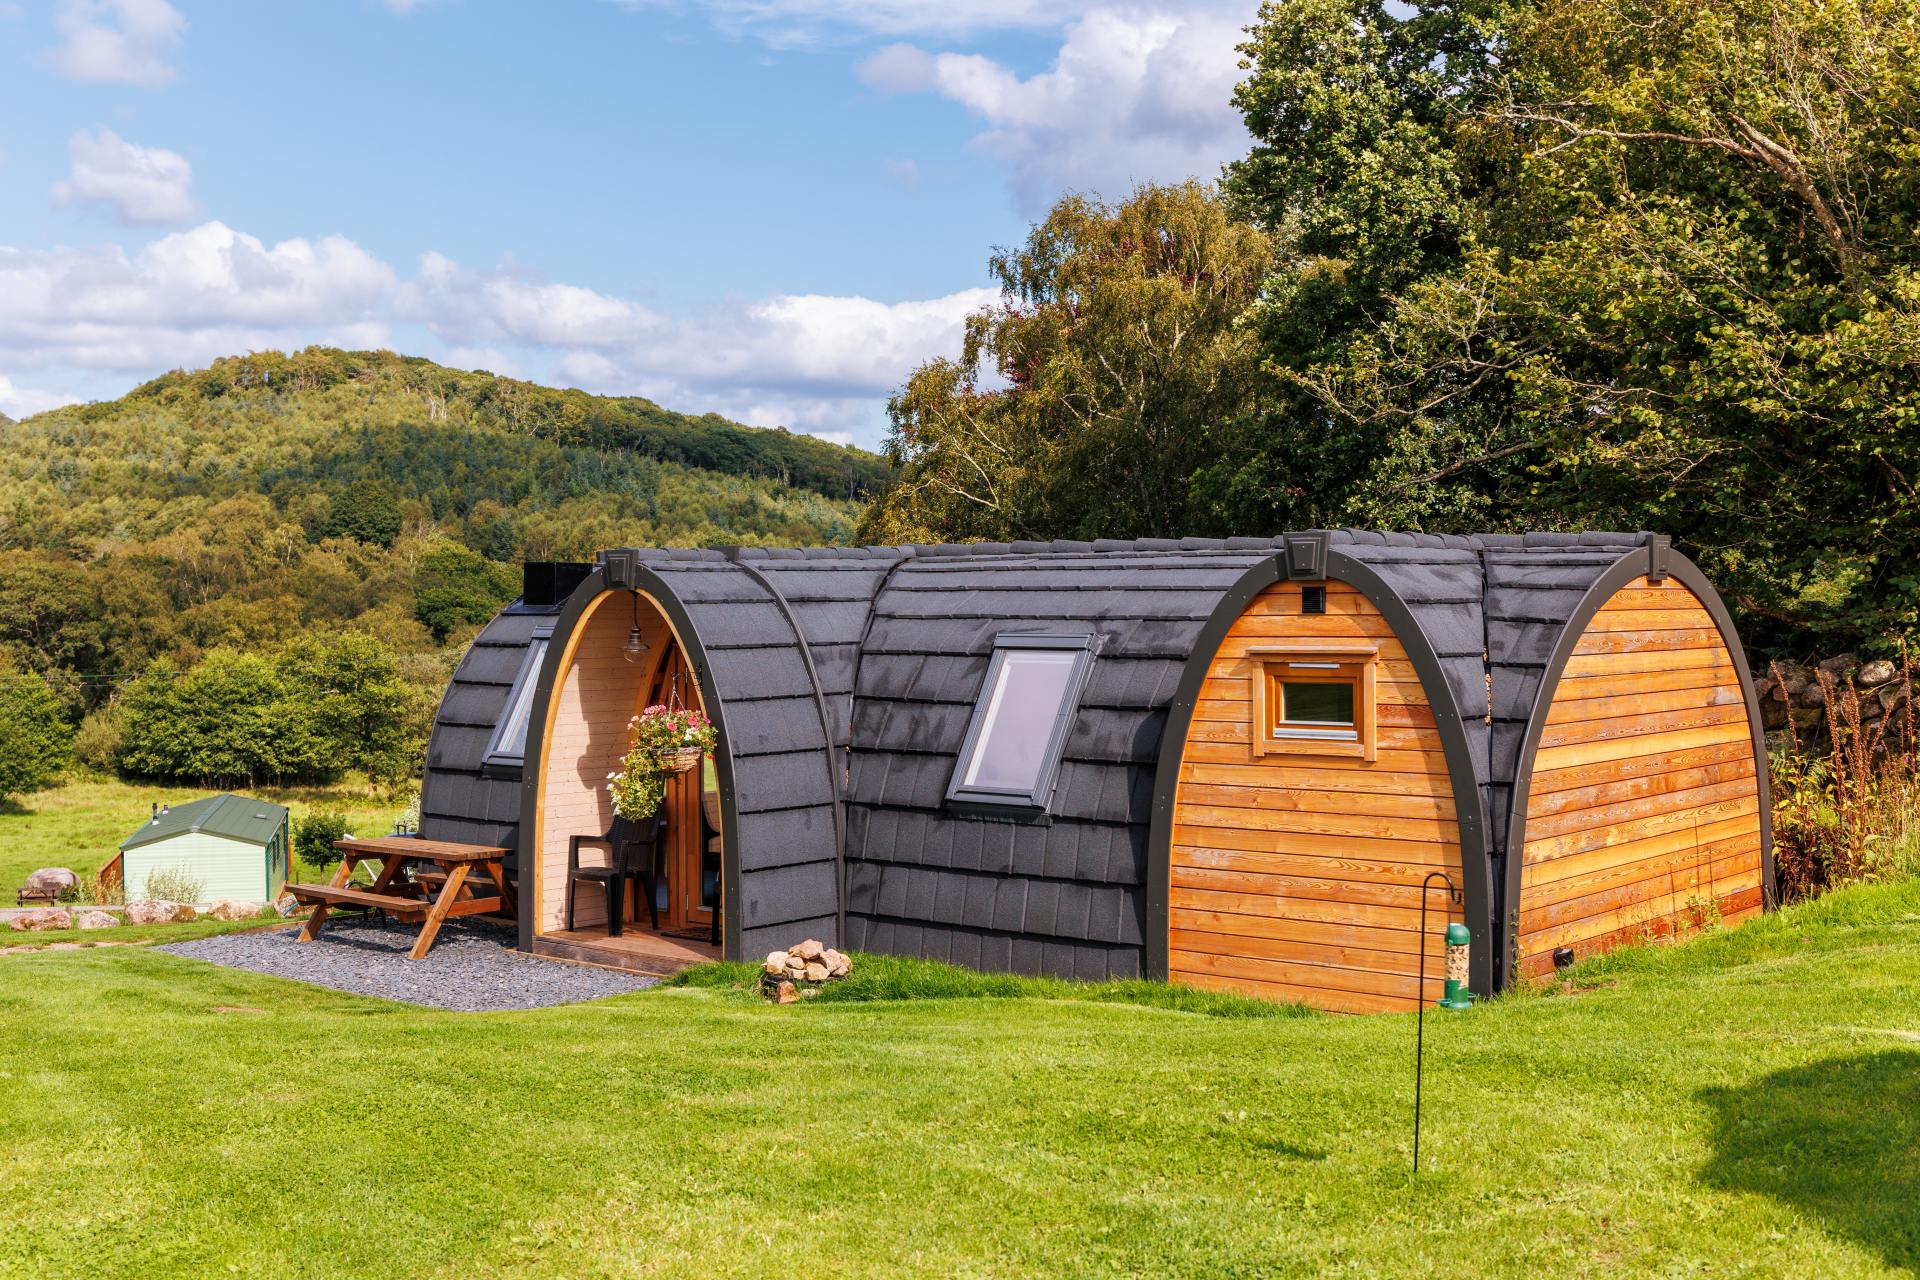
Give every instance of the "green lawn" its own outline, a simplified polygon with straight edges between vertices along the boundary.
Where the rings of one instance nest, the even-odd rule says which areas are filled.
[[[821,999],[775,1008],[719,982],[528,1014],[461,1015],[383,1004],[134,948],[0,956],[0,1211],[0,1276],[815,1276],[1720,1275],[1806,1277],[1912,1274],[1920,1251],[1920,884],[1858,889],[1680,948],[1639,952],[1586,967],[1577,993],[1505,999],[1466,1014],[1429,1014],[1425,1176],[1409,1185],[1412,1018],[1216,1017],[1171,1003],[1063,998]]]
[[[12,907],[21,882],[37,868],[63,865],[85,878],[101,869],[114,855],[119,844],[150,815],[152,803],[176,805],[212,794],[217,789],[143,785],[97,779],[70,782],[0,807],[0,906]],[[333,804],[346,810],[355,831],[366,835],[390,830],[402,806],[370,799],[363,788],[253,788],[246,793],[289,806],[296,823],[317,804]],[[6,932],[0,932],[0,946],[8,940]]]

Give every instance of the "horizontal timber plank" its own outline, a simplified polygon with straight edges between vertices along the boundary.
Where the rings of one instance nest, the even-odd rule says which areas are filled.
[[[1430,735],[1423,735],[1419,741],[1429,741],[1432,746],[1390,747],[1383,743],[1371,768],[1385,772],[1420,773],[1444,777],[1447,772],[1446,759],[1440,747],[1437,730]],[[1189,739],[1182,759],[1197,763],[1224,764],[1244,764],[1253,761],[1244,723],[1238,742]],[[1357,768],[1359,763],[1350,758],[1329,766],[1344,769]],[[1305,767],[1295,763],[1292,767]]]
[[[1658,693],[1631,693],[1608,697],[1564,700],[1557,693],[1548,713],[1546,724],[1556,725],[1732,705],[1744,705],[1744,694],[1737,684],[1730,681],[1722,684],[1702,684],[1687,689]]]
[[[1737,672],[1728,658],[1715,664],[1672,670],[1622,674],[1599,674],[1562,678],[1553,691],[1553,703],[1577,702],[1603,698],[1694,689],[1706,686],[1738,685]]]
[[[1272,919],[1312,921],[1331,924],[1363,925],[1417,932],[1419,916],[1418,909],[1345,902],[1337,902],[1258,893],[1245,893],[1193,888],[1177,885],[1170,889],[1170,904],[1200,910],[1213,910]]]
[[[1707,807],[1744,796],[1758,796],[1757,781],[1751,773],[1728,780],[1645,794],[1604,797],[1601,803],[1582,809],[1568,809],[1548,815],[1530,812],[1525,829],[1528,842],[1606,827],[1623,827],[1643,820],[1694,811],[1705,812]]]
[[[1257,810],[1328,814],[1340,814],[1455,821],[1452,796],[1386,793],[1358,793],[1328,789],[1319,791],[1310,785],[1287,787],[1276,785],[1224,785],[1183,782],[1178,791],[1180,805],[1203,805]]]
[[[1309,920],[1279,919],[1200,909],[1176,908],[1169,912],[1171,929],[1219,939],[1214,948],[1230,954],[1243,944],[1264,940],[1320,949],[1349,948],[1396,956],[1414,956],[1417,928],[1412,931]],[[1462,918],[1456,909],[1443,919],[1438,901],[1429,914],[1430,931],[1426,941],[1430,954],[1439,958],[1444,952],[1444,925]]]
[[[1577,655],[1621,654],[1688,649],[1724,649],[1724,642],[1717,630],[1709,627],[1654,631],[1587,631],[1578,642],[1575,651]]]
[[[1201,973],[1236,979],[1251,979],[1268,983],[1310,986],[1317,989],[1370,996],[1399,997],[1410,1005],[1417,993],[1417,979],[1411,976],[1362,970],[1350,970],[1327,965],[1310,966],[1255,957],[1224,956],[1201,952],[1173,952],[1169,958],[1170,970],[1184,976]]]
[[[1737,701],[1731,704],[1656,712],[1640,715],[1619,715],[1603,720],[1586,720],[1565,724],[1549,724],[1540,736],[1540,748],[1545,749],[1689,730],[1727,724],[1747,725],[1747,714],[1744,705]]]
[[[1640,844],[1649,840],[1704,830],[1721,822],[1748,816],[1758,817],[1759,807],[1757,791],[1748,789],[1732,797],[1677,810],[1653,813],[1609,825],[1589,826],[1562,834],[1536,837],[1529,831],[1525,859],[1526,865],[1545,865],[1596,851]]]
[[[1302,1004],[1329,1012],[1358,1014],[1403,1011],[1414,1007],[1411,1001],[1346,993],[1204,973],[1190,973],[1178,976],[1175,981],[1197,988],[1257,996],[1278,1002]]]
[[[1332,814],[1279,810],[1251,809],[1190,802],[1178,805],[1175,818],[1176,824],[1285,832],[1306,835],[1365,837],[1375,839],[1407,839],[1440,842],[1457,839],[1457,825],[1453,818],[1381,817],[1363,814]]]
[[[1403,876],[1398,882],[1366,881],[1175,864],[1171,869],[1171,883],[1178,887],[1229,892],[1240,892],[1303,900],[1417,908],[1421,894],[1418,876]]]
[[[1662,894],[1682,900],[1697,897],[1711,897],[1758,882],[1760,871],[1757,848],[1694,861],[1689,857],[1667,871],[1620,879],[1617,883],[1591,886],[1577,895],[1557,902],[1539,902],[1522,907],[1519,930],[1523,938],[1540,931],[1600,915]],[[1645,872],[1645,868],[1635,867],[1622,871]]]
[[[1449,824],[1442,839],[1380,838],[1311,835],[1305,833],[1202,824],[1176,813],[1173,834],[1174,843],[1218,849],[1240,849],[1257,852],[1282,852],[1377,858],[1388,861],[1430,859],[1437,853],[1457,864],[1461,853],[1456,828]]]
[[[1244,763],[1226,764],[1185,763],[1179,778],[1183,789],[1190,784],[1244,787],[1304,788],[1360,794],[1431,797],[1445,801],[1451,813],[1452,793],[1450,780],[1445,773],[1391,771],[1349,760],[1347,768],[1325,768],[1272,763],[1276,757],[1264,757],[1257,762],[1249,756]]]
[[[1527,946],[1548,952],[1560,946],[1573,946],[1609,938],[1612,946],[1621,941],[1670,937],[1675,931],[1675,924],[1694,925],[1693,915],[1683,898],[1666,909],[1650,904],[1534,932],[1527,938]],[[1724,924],[1729,913],[1759,902],[1760,890],[1757,875],[1751,883],[1739,887],[1723,886],[1722,896],[1716,900]],[[1696,931],[1690,927],[1685,932]]]
[[[1621,676],[1718,667],[1731,662],[1728,651],[1716,634],[1712,643],[1690,648],[1656,649],[1634,652],[1584,653],[1576,651],[1563,668],[1563,679],[1581,679],[1594,676]]]
[[[1757,769],[1752,752],[1740,743],[1698,750],[1715,754],[1698,763],[1670,757],[1649,758],[1649,767],[1640,770],[1618,769],[1578,785],[1562,785],[1555,789],[1542,789],[1541,778],[1534,778],[1528,799],[1528,820],[1602,806],[1611,802],[1680,791],[1716,783],[1756,779]],[[1614,762],[1606,766],[1590,766],[1595,770],[1611,770],[1613,765],[1632,762]],[[1572,777],[1556,777],[1556,782],[1575,783]]]
[[[1421,957],[1412,950],[1374,950],[1361,947],[1297,942],[1277,938],[1224,935],[1176,928],[1170,932],[1169,950],[1199,955],[1236,956],[1290,964],[1410,977],[1416,974]],[[1428,951],[1429,976],[1436,974],[1444,961],[1444,941]]]
[[[1753,811],[1710,823],[1595,849],[1548,858],[1535,858],[1532,844],[1528,846],[1522,868],[1523,882],[1542,884],[1601,869],[1661,856],[1679,849],[1690,848],[1758,830],[1757,805]]]
[[[1170,859],[1175,870],[1181,867],[1209,868],[1261,874],[1301,875],[1326,879],[1398,884],[1417,883],[1435,868],[1452,869],[1458,862],[1435,848],[1431,860],[1380,860],[1299,854],[1292,852],[1265,852],[1175,844]]]
[[[1529,812],[1536,801],[1566,793],[1602,789],[1633,780],[1662,776],[1671,771],[1681,772],[1698,767],[1741,764],[1750,777],[1757,768],[1751,737],[1742,731],[1738,736],[1728,735],[1724,741],[1677,750],[1661,749],[1653,737],[1642,740],[1656,745],[1647,753],[1554,769],[1536,769],[1531,778],[1529,792]]]
[[[1752,736],[1743,717],[1740,722],[1719,724],[1690,729],[1608,739],[1598,741],[1540,748],[1535,757],[1535,771],[1551,771],[1608,761],[1655,755],[1729,743],[1745,743],[1751,750]]]
[[[1593,616],[1587,627],[1587,633],[1636,632],[1667,632],[1712,629],[1712,617],[1698,603],[1687,607],[1648,609],[1616,609],[1605,606]]]

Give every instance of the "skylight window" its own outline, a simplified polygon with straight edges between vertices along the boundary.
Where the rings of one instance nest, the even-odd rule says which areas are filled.
[[[495,775],[517,775],[524,766],[525,743],[539,674],[554,629],[549,625],[535,631],[505,704],[502,716],[495,728],[483,761],[483,771]]]
[[[1010,634],[997,637],[985,682],[973,714],[947,796],[949,803],[988,805],[1043,810],[1047,809],[1065,742],[1090,664],[1094,637],[1087,635]]]

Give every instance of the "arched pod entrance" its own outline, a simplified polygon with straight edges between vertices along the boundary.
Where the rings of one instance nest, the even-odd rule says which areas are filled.
[[[1479,786],[1459,708],[1432,645],[1403,601],[1369,564],[1331,550],[1323,579],[1281,581],[1279,564],[1262,565],[1226,597],[1194,652],[1172,706],[1164,740],[1150,845],[1149,972],[1173,980],[1240,990],[1354,1012],[1413,1008],[1418,999],[1420,885],[1430,871],[1446,871],[1463,890],[1464,904],[1451,909],[1438,889],[1430,901],[1430,953],[1437,958],[1439,925],[1452,918],[1476,922],[1473,985],[1483,993],[1491,987],[1491,946],[1485,937],[1490,897]],[[1354,732],[1373,737],[1329,751],[1306,740],[1257,751],[1255,738],[1270,720],[1284,719],[1287,680],[1326,683],[1354,671]],[[1439,994],[1439,964],[1429,963],[1429,997]],[[1308,612],[1305,591],[1321,592],[1323,612]]]
[[[1554,950],[1569,946],[1577,955],[1697,926],[1713,918],[1731,922],[1758,912],[1773,898],[1773,870],[1765,742],[1745,656],[1722,602],[1695,566],[1660,545],[1613,565],[1586,592],[1549,659],[1518,758],[1504,894],[1514,936],[1516,972],[1533,977],[1551,970]]]
[[[568,840],[608,830],[613,816],[606,780],[626,748],[626,727],[640,709],[675,688],[683,703],[705,711],[721,735],[712,770],[713,804],[702,804],[703,772],[672,778],[662,811],[668,820],[662,925],[696,935],[711,928],[714,909],[719,911],[723,937],[734,934],[732,898],[737,898],[737,874],[733,869],[733,767],[722,707],[699,636],[682,604],[658,577],[625,563],[616,586],[601,565],[579,586],[555,623],[530,710],[520,809],[520,947],[534,951],[534,939],[564,930],[570,896],[575,896],[571,927],[601,932],[607,925],[604,899],[568,885]],[[646,651],[633,661],[623,652],[629,632],[638,626]],[[719,840],[718,868],[701,865],[711,839]],[[637,888],[629,919],[648,917]]]

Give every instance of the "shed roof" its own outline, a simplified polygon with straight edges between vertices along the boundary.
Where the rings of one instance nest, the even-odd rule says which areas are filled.
[[[204,833],[242,841],[264,847],[287,821],[289,811],[283,806],[231,793],[223,793],[174,807],[156,815],[123,841],[119,847],[122,852],[188,833]]]

